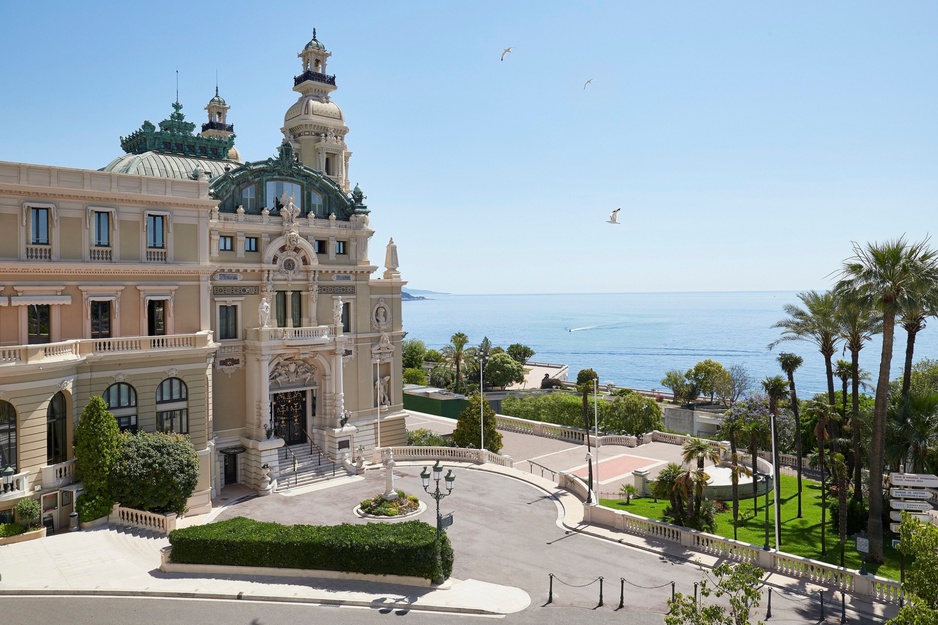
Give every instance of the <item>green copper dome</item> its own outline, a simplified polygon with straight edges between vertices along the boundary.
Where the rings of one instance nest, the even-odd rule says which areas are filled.
[[[317,40],[316,35],[316,29],[313,29],[313,37],[311,41],[306,45],[304,49],[325,50],[325,46]]]

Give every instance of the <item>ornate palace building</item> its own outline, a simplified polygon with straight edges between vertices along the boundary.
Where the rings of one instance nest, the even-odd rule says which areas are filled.
[[[13,505],[24,496],[40,497],[44,523],[64,527],[81,486],[73,482],[73,431],[90,396],[103,396],[122,430],[173,431],[189,436],[200,457],[200,480],[189,504],[191,513],[205,512],[224,484],[241,483],[260,489],[297,484],[324,464],[345,472],[341,461],[376,446],[405,443],[401,388],[401,282],[393,240],[381,248],[385,265],[382,271],[369,259],[369,210],[357,185],[350,191],[345,116],[331,98],[337,80],[325,71],[330,54],[313,33],[313,38],[299,54],[302,72],[292,80],[298,99],[285,114],[281,148],[267,160],[242,163],[225,100],[216,93],[206,106],[208,120],[197,135],[176,101],[168,119],[155,126],[149,122],[120,141],[125,153],[98,171],[0,161],[0,523],[10,519]]]

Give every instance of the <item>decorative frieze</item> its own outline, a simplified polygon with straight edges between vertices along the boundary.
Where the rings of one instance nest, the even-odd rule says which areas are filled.
[[[255,295],[259,294],[259,290],[257,286],[214,286],[212,292],[214,296],[234,296]]]

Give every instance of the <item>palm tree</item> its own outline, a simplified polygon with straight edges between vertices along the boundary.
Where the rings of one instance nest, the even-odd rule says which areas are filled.
[[[839,333],[851,355],[850,367],[852,384],[851,403],[851,413],[847,423],[851,430],[853,453],[853,481],[856,486],[853,490],[853,500],[859,504],[862,503],[862,490],[859,486],[862,481],[861,443],[859,421],[859,389],[862,378],[859,366],[859,353],[872,336],[881,332],[883,324],[870,307],[850,297],[849,293],[835,289],[840,304],[837,309]]]
[[[781,503],[780,488],[780,474],[778,444],[778,402],[788,394],[785,379],[780,376],[771,376],[762,381],[762,386],[769,399],[769,411],[773,418],[771,423],[773,444],[772,445],[773,458],[774,496],[776,508]],[[777,549],[781,548],[781,536],[780,517],[776,510],[775,521],[775,529],[778,540]]]
[[[734,540],[737,540],[737,531],[739,512],[739,479],[742,472],[748,475],[752,475],[751,470],[742,466],[739,462],[737,447],[737,440],[742,432],[743,428],[743,424],[741,419],[738,414],[726,414],[721,425],[721,431],[724,437],[728,438],[730,445],[731,475],[733,510],[733,518]]]
[[[821,471],[821,554],[826,555],[826,491],[826,474],[825,449],[829,434],[827,428],[834,414],[833,408],[822,400],[815,398],[808,403],[804,414],[816,419],[814,433],[817,440],[817,452],[808,460]]]
[[[711,445],[708,441],[692,437],[686,439],[683,445],[683,462],[690,464],[692,461],[696,461],[697,469],[703,469],[705,460],[711,461],[714,465],[718,465],[721,460],[721,455],[720,450],[716,447]]]
[[[835,403],[832,360],[839,338],[836,317],[838,299],[830,292],[820,293],[813,291],[798,294],[798,298],[803,302],[804,309],[792,304],[785,305],[783,309],[788,318],[778,322],[771,327],[783,329],[781,337],[769,345],[770,350],[783,341],[794,340],[804,340],[815,344],[824,358],[830,404]]]
[[[903,373],[901,397],[904,401],[908,401],[911,378],[911,374],[915,340],[918,332],[925,328],[927,318],[938,314],[938,284],[925,284],[921,286],[922,291],[912,294],[901,312],[898,320],[907,333],[907,340]]]
[[[845,460],[844,455],[838,452],[834,452],[829,456],[828,463],[832,473],[836,479],[838,499],[838,523],[840,550],[840,566],[845,567],[845,550],[847,519],[847,494],[850,473]]]
[[[594,389],[594,380],[598,381],[598,374],[592,369],[579,370],[577,377],[577,389],[582,395],[582,405],[586,436],[586,440],[588,451],[590,450],[590,441],[589,432],[591,428],[591,422],[589,412],[589,405],[588,401],[589,395]]]
[[[796,470],[797,474],[797,518],[802,518],[802,457],[803,451],[802,446],[800,414],[795,385],[794,373],[803,363],[803,358],[791,353],[780,353],[777,359],[783,371],[787,374],[789,386],[789,396],[795,424],[795,440],[797,460]]]
[[[938,449],[938,392],[921,395],[913,395],[906,401],[900,400],[892,405],[887,413],[889,418],[885,458],[893,470],[898,470],[901,464],[912,473],[931,473],[937,468],[931,460],[934,451]]]
[[[882,350],[874,406],[873,429],[870,453],[870,467],[868,535],[870,540],[869,563],[883,563],[883,531],[882,516],[885,433],[890,371],[897,314],[908,301],[910,294],[920,293],[926,290],[923,285],[938,283],[938,254],[928,246],[928,239],[918,243],[908,243],[902,238],[880,244],[867,244],[866,248],[854,243],[854,256],[845,261],[837,288],[851,294],[851,298],[876,308],[882,316]]]
[[[468,342],[468,336],[460,331],[451,336],[451,343],[443,348],[442,353],[443,357],[453,364],[455,371],[454,392],[460,392],[460,383],[462,379],[461,371],[461,367],[465,351],[465,347]]]
[[[769,435],[768,417],[766,413],[752,412],[746,416],[744,431],[748,435],[749,441],[748,451],[751,456],[751,461],[753,474],[758,474],[758,467],[757,463],[759,446],[764,444]],[[752,493],[753,491],[753,510],[754,512],[758,509],[757,485],[756,480],[753,480]]]

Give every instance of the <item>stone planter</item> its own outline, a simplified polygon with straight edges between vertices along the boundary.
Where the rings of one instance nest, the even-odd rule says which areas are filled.
[[[38,529],[30,531],[14,536],[0,538],[0,545],[12,544],[42,538],[46,536],[46,527],[42,527]]]
[[[81,530],[88,530],[103,526],[108,524],[109,518],[108,516],[104,516],[97,519],[95,519],[89,522],[80,522],[79,526]]]

